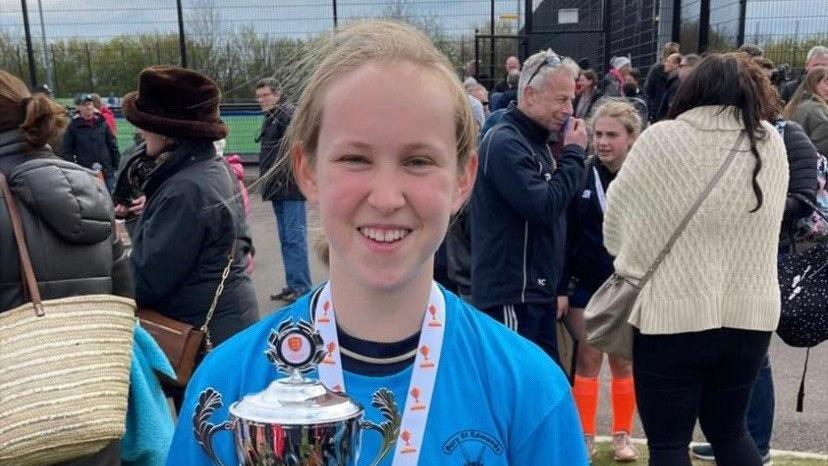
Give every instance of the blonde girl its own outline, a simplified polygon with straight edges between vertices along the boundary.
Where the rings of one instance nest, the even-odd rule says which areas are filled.
[[[589,123],[595,155],[587,161],[585,178],[581,189],[575,197],[570,209],[568,250],[572,288],[568,299],[572,321],[579,334],[577,365],[573,393],[580,416],[587,448],[591,458],[595,453],[595,428],[599,389],[599,376],[604,354],[587,343],[584,327],[584,309],[591,296],[613,271],[613,258],[603,246],[602,222],[606,204],[606,192],[625,160],[628,152],[639,135],[641,120],[635,108],[627,102],[616,100],[602,100]],[[634,461],[639,455],[630,440],[635,409],[635,395],[630,361],[610,355],[608,359],[612,377],[611,387],[613,452],[616,461]]]
[[[380,465],[477,465],[583,465],[587,462],[576,411],[563,375],[541,350],[433,283],[433,257],[448,228],[449,218],[466,203],[474,183],[477,165],[475,125],[463,90],[450,65],[421,32],[397,22],[373,21],[350,24],[333,35],[319,57],[307,57],[319,64],[303,91],[287,135],[293,172],[307,200],[317,209],[329,247],[330,281],[216,349],[205,360],[191,382],[167,464],[209,465],[211,458],[197,442],[191,420],[197,397],[209,387],[222,394],[224,402],[215,415],[218,420],[227,417],[227,405],[247,394],[261,391],[280,375],[264,356],[269,332],[287,318],[313,321],[327,343],[338,342],[329,353],[334,370],[320,370],[320,380],[331,388],[343,391],[366,407],[365,418],[376,423],[393,421],[371,405],[372,395],[381,387],[393,391],[401,421],[400,435],[386,455],[380,454],[380,437],[374,432],[363,433],[359,465],[368,465],[377,457]],[[215,455],[227,465],[236,461],[231,434],[217,434],[214,438]],[[415,415],[425,420],[420,427],[406,427]],[[429,391],[412,383],[423,380]]]

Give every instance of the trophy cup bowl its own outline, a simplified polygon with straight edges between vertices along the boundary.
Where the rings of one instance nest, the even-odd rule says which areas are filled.
[[[262,466],[355,466],[359,456],[362,430],[367,428],[379,431],[383,437],[382,448],[372,464],[377,464],[390,450],[399,434],[399,417],[393,394],[384,388],[374,394],[372,404],[382,410],[387,421],[379,424],[363,421],[364,409],[360,404],[341,393],[333,392],[317,380],[307,378],[302,375],[314,370],[325,354],[322,339],[310,323],[301,321],[297,324],[288,319],[270,334],[266,356],[281,371],[290,375],[272,382],[264,391],[246,396],[229,406],[230,419],[218,425],[209,422],[213,412],[222,405],[222,395],[213,388],[207,388],[201,393],[193,415],[194,436],[216,466],[224,466],[213,450],[212,435],[224,430],[233,431],[237,461],[239,465]]]

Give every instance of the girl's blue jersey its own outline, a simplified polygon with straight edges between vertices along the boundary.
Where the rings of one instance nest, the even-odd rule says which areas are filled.
[[[541,349],[444,290],[446,303],[447,323],[443,349],[419,461],[419,465],[496,466],[516,465],[576,466],[588,464],[582,431],[568,383],[559,368]],[[311,320],[310,299],[307,295],[220,345],[201,364],[189,385],[167,461],[168,465],[211,465],[209,458],[195,439],[192,422],[193,409],[199,394],[208,387],[216,389],[223,397],[223,406],[214,413],[211,422],[217,424],[229,418],[228,406],[245,395],[262,391],[276,378],[283,377],[265,358],[268,334],[286,318]],[[414,402],[408,391],[412,370],[411,366],[401,372],[377,378],[344,371],[347,394],[365,407],[365,418],[379,424],[384,420],[378,409],[371,406],[371,397],[377,389],[384,387],[393,391],[400,408],[405,409]],[[222,431],[213,436],[215,452],[225,465],[237,464],[232,432]],[[363,433],[359,466],[370,464],[379,448],[380,435],[370,430]],[[392,451],[380,465],[391,466]]]

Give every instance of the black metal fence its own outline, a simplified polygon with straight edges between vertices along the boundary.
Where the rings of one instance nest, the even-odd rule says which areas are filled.
[[[625,55],[645,74],[657,58],[658,48],[668,40],[679,40],[684,53],[711,50],[729,50],[747,42],[763,46],[769,59],[801,69],[810,46],[828,43],[828,9],[825,0],[223,0],[138,0],[113,2],[109,0],[9,0],[0,3],[0,67],[35,85],[47,82],[57,97],[67,104],[79,93],[94,92],[114,99],[135,88],[140,70],[151,64],[185,65],[214,77],[224,91],[225,103],[252,102],[253,86],[259,78],[270,76],[286,80],[315,38],[341,24],[360,18],[383,17],[408,21],[427,33],[455,66],[460,76],[471,74],[488,87],[502,78],[507,56],[516,55],[523,61],[527,55],[547,47],[576,59],[584,59],[602,76],[612,55]],[[255,132],[259,121],[251,114],[228,115],[251,127],[235,133],[238,141],[228,141],[228,147],[246,152],[256,149],[242,142]],[[131,132],[130,127],[118,137],[127,145]]]
[[[47,2],[38,0],[0,2],[0,66],[33,84],[48,83],[58,97],[67,97],[86,92],[119,96],[135,88],[139,71],[150,64],[169,64],[182,65],[205,72],[218,81],[227,101],[251,100],[253,82],[264,76],[280,77],[291,72],[291,63],[314,38],[338,25],[360,18],[383,17],[400,19],[411,23],[425,31],[456,66],[459,73],[474,58],[475,31],[490,31],[493,23],[501,34],[516,34],[525,18],[525,0],[144,0],[112,2],[107,0],[52,0]],[[494,59],[484,52],[484,61],[498,62]],[[25,31],[27,23],[31,42],[27,44]]]
[[[805,62],[807,51],[815,45],[828,45],[828,1],[819,0],[662,0],[661,20],[670,26],[672,39],[681,43],[683,53],[696,53],[731,50],[747,43],[760,46],[764,51],[766,57],[778,65],[786,64],[794,71],[801,70]]]

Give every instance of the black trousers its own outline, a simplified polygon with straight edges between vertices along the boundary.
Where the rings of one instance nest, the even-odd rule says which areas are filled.
[[[648,441],[651,466],[691,466],[688,450],[697,418],[707,439],[711,443],[718,466],[758,466],[762,464],[758,451],[746,428],[746,414],[752,388],[763,359],[768,349],[771,333],[765,332],[723,328],[699,332],[661,335],[644,335],[636,330],[633,353],[633,368],[638,409]]]
[[[560,365],[556,329],[556,303],[522,303],[492,307],[482,310],[496,320],[502,323],[519,334],[540,346],[553,360]]]

